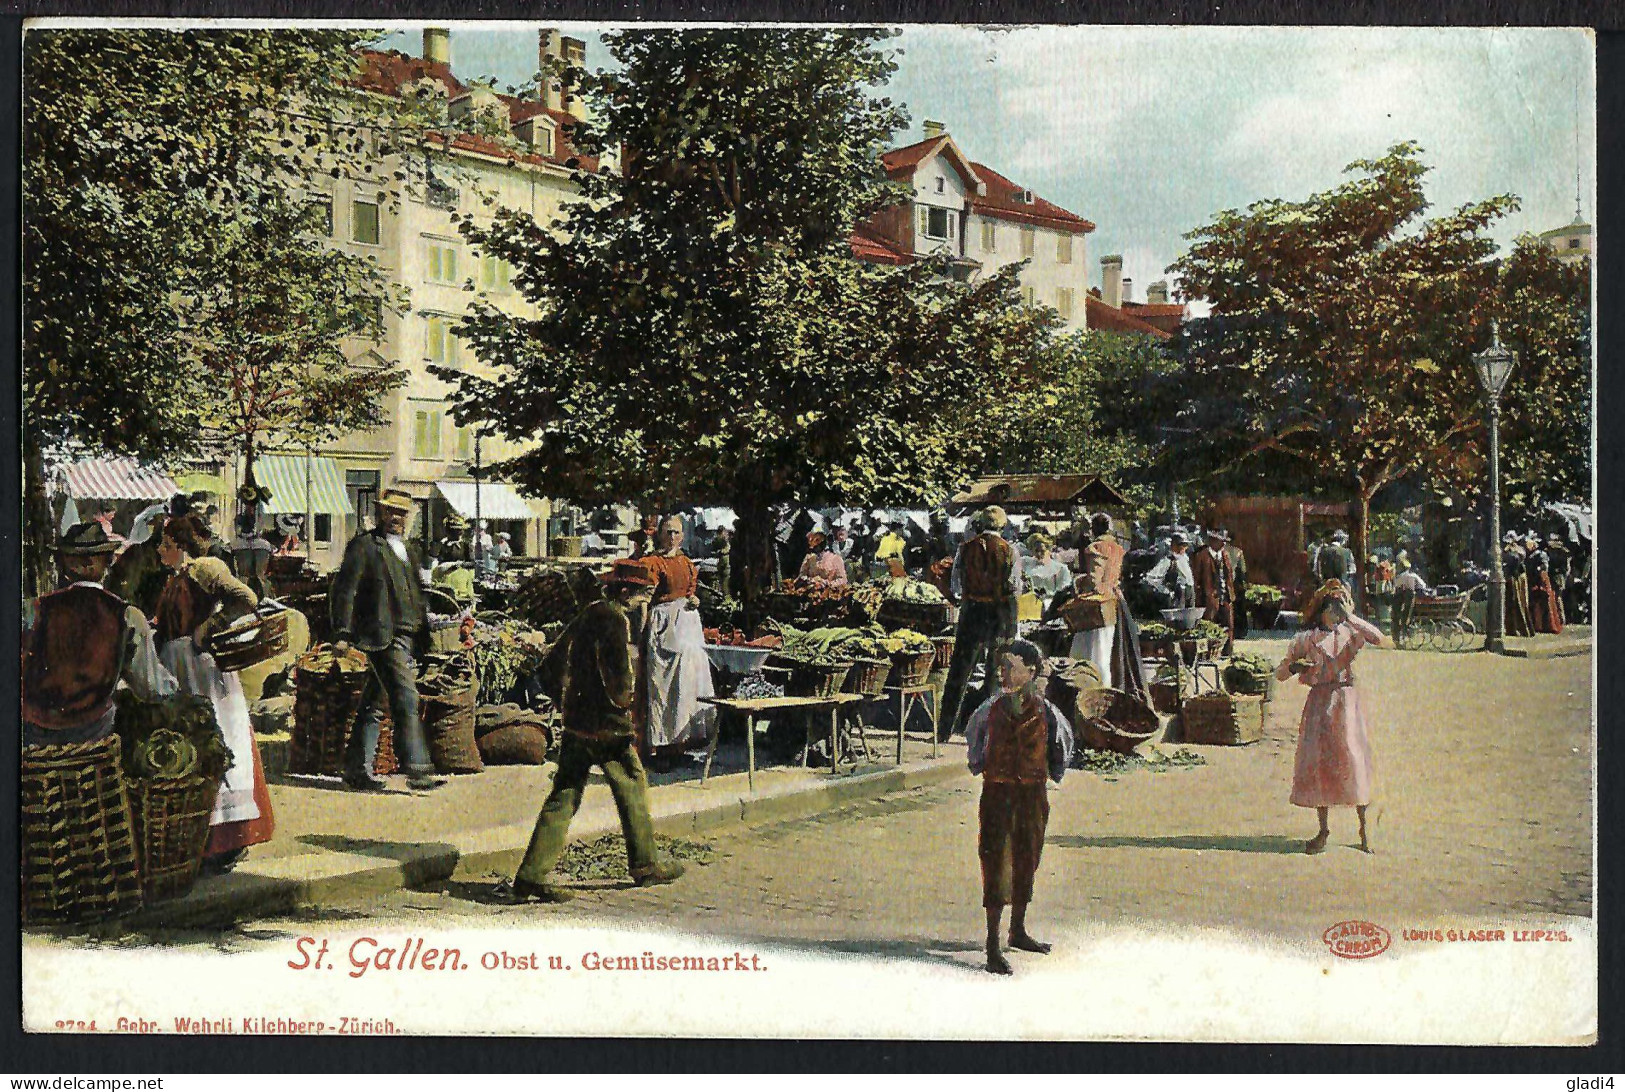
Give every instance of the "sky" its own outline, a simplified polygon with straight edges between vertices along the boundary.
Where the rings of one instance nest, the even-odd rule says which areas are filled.
[[[1415,140],[1432,170],[1425,185],[1435,213],[1506,191],[1518,195],[1523,205],[1492,231],[1498,243],[1568,224],[1575,218],[1577,166],[1582,219],[1592,221],[1595,165],[1594,54],[1589,33],[1564,29],[1045,27],[911,26],[892,41],[900,68],[884,92],[909,108],[911,128],[895,135],[898,146],[919,140],[925,119],[942,121],[966,155],[1098,225],[1088,241],[1091,285],[1099,285],[1099,256],[1120,253],[1136,300],[1184,250],[1183,234],[1210,222],[1215,213],[1272,197],[1295,199],[1337,186],[1351,160],[1380,157],[1394,142]],[[535,28],[513,23],[496,30],[453,23],[452,63],[460,77],[491,75],[504,84],[522,84],[537,69]],[[591,25],[560,24],[560,30],[587,40],[589,68],[612,62]],[[391,33],[383,47],[420,52],[419,29]]]

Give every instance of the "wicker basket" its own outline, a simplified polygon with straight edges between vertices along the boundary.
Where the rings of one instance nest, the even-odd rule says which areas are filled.
[[[1077,595],[1067,601],[1060,611],[1060,616],[1073,633],[1104,628],[1116,624],[1116,596],[1103,595]]]
[[[905,651],[894,653],[891,658],[893,674],[891,680],[891,686],[906,688],[922,686],[927,682],[937,654],[935,649],[921,653],[913,653]]]
[[[950,666],[956,639],[952,636],[939,636],[932,639],[935,646],[935,658],[932,665],[936,669],[946,669]]]
[[[882,695],[891,670],[892,666],[890,659],[856,659],[842,686],[842,692],[859,694],[873,697]]]
[[[894,599],[884,599],[878,608],[877,617],[880,624],[889,630],[906,629],[928,635],[938,634],[947,627],[949,606],[947,602],[933,603]]]
[[[1266,701],[1262,696],[1225,694],[1221,692],[1200,695],[1186,700],[1181,712],[1183,723],[1183,741],[1192,744],[1243,745],[1255,742],[1261,739]]]
[[[149,903],[186,894],[195,884],[208,839],[209,823],[222,778],[201,774],[169,779],[131,779],[128,783],[144,898]]]
[[[838,695],[852,666],[851,662],[840,662],[834,665],[822,665],[794,661],[785,691],[787,696],[827,698]]]
[[[286,653],[289,648],[288,611],[278,603],[243,617],[210,638],[210,649],[219,670],[227,673],[240,671]]]
[[[553,556],[564,558],[578,558],[582,556],[584,538],[580,536],[555,536],[550,541],[550,551]]]
[[[1109,688],[1098,688],[1079,691],[1075,708],[1079,741],[1087,748],[1127,754],[1157,733],[1161,727],[1160,719],[1153,709],[1122,691]]]
[[[342,669],[336,664],[328,671],[295,666],[296,699],[288,769],[293,774],[341,776],[344,768],[344,753],[370,672],[366,667],[366,654],[354,649],[346,655],[347,669]],[[392,745],[392,721],[387,702],[381,694],[382,718],[373,772],[377,776],[385,776],[396,771],[397,765]],[[308,655],[299,662],[308,663],[312,656]]]
[[[128,796],[121,770],[120,741],[116,735],[90,743],[23,747],[20,774],[22,923],[83,922],[111,918],[137,909],[141,903],[141,887]]]
[[[1181,692],[1177,683],[1162,681],[1153,681],[1147,685],[1154,710],[1164,715],[1172,715],[1178,713],[1181,702]]]

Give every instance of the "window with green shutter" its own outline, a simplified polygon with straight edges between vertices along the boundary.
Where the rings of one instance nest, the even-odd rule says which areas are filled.
[[[419,410],[415,413],[414,436],[414,457],[418,459],[431,460],[440,458],[442,413],[435,410]]]
[[[377,200],[366,200],[358,198],[352,202],[352,238],[354,242],[372,245],[379,245],[381,240],[380,225],[380,208]]]

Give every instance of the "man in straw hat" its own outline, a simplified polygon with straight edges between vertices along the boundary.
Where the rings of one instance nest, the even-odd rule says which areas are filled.
[[[143,613],[101,586],[119,542],[108,536],[101,522],[92,521],[71,526],[61,537],[58,548],[60,589],[41,598],[35,605],[32,626],[24,632],[21,680],[24,743],[29,745],[83,743],[103,739],[112,731],[116,712],[113,696],[121,679],[138,697],[149,700],[174,694],[178,684],[159,659],[149,624]]]
[[[679,861],[658,862],[647,796],[647,776],[638,755],[633,718],[636,684],[630,653],[631,633],[628,611],[647,606],[655,593],[656,579],[647,566],[633,559],[617,559],[604,579],[608,596],[583,608],[549,654],[542,670],[545,688],[561,702],[564,734],[553,784],[536,822],[526,853],[513,878],[498,885],[493,895],[500,900],[559,902],[573,898],[571,891],[545,881],[564,850],[568,827],[578,809],[593,766],[601,770],[615,800],[627,848],[630,873],[638,887],[670,883],[685,871]]]
[[[1236,579],[1233,564],[1226,550],[1229,537],[1223,529],[1211,528],[1206,533],[1206,546],[1191,559],[1191,569],[1194,586],[1195,605],[1203,608],[1205,620],[1211,621],[1224,628],[1226,635],[1223,655],[1229,657],[1233,652]]]
[[[959,547],[950,579],[952,598],[960,603],[954,648],[942,696],[939,738],[946,739],[958,730],[997,682],[998,650],[1017,635],[1017,601],[1023,590],[1023,574],[1012,547],[1001,534],[1008,521],[1002,507],[990,506],[981,510],[971,522],[975,534]],[[981,688],[974,694],[965,693],[971,672],[978,662],[984,666],[985,675]]]
[[[414,500],[402,490],[385,489],[376,501],[376,528],[356,535],[348,544],[330,594],[331,630],[334,650],[342,655],[353,645],[367,654],[371,670],[356,716],[356,725],[346,749],[344,783],[359,791],[377,791],[384,786],[372,776],[382,716],[381,702],[387,700],[393,720],[395,749],[406,771],[408,788],[426,792],[446,784],[435,772],[418,711],[415,656],[428,649],[429,630],[420,556],[404,539]]]

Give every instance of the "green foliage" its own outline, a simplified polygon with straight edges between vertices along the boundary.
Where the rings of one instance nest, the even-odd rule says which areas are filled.
[[[996,396],[1051,333],[1052,315],[1020,305],[1013,270],[968,286],[947,283],[934,267],[879,268],[853,262],[846,243],[855,220],[903,195],[880,167],[880,155],[905,115],[874,92],[894,71],[882,30],[792,29],[773,32],[630,30],[605,35],[617,69],[597,74],[574,73],[596,121],[576,128],[577,146],[587,153],[623,147],[621,172],[576,173],[584,197],[551,232],[521,212],[505,212],[489,228],[463,227],[473,244],[514,264],[516,285],[537,308],[522,320],[477,302],[458,332],[497,375],[440,373],[458,383],[454,414],[537,445],[500,469],[542,493],[592,502],[635,497],[655,502],[722,503],[753,514],[776,502],[908,504],[933,502],[980,465],[1010,415]]]

